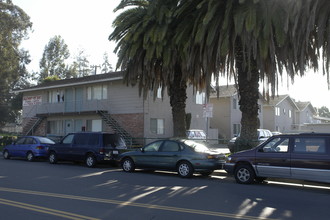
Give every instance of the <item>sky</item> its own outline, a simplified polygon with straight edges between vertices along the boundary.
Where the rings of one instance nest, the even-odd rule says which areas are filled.
[[[11,0],[14,4],[20,7],[28,14],[33,25],[33,32],[29,32],[29,39],[22,42],[22,47],[28,50],[30,53],[32,61],[27,68],[31,71],[39,72],[39,62],[45,47],[48,43],[50,39],[56,35],[60,35],[68,46],[72,56],[76,55],[80,49],[84,50],[91,65],[100,65],[103,61],[103,55],[106,51],[109,56],[109,61],[115,69],[117,57],[113,52],[115,46],[115,42],[111,42],[107,39],[113,30],[112,22],[120,12],[114,13],[113,10],[120,2],[120,0]],[[317,73],[309,71],[304,78],[297,77],[293,83],[283,78],[279,85],[279,95],[288,94],[297,101],[311,102],[312,105],[319,108],[323,106],[330,108],[330,90],[328,89],[327,78],[321,72]],[[227,84],[226,80],[221,84]]]

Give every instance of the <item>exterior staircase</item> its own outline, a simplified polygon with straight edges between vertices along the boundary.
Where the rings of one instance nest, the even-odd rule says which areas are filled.
[[[116,120],[106,111],[98,111],[98,113],[101,117],[103,121],[105,121],[107,125],[111,127],[117,134],[122,135],[120,136],[124,139],[127,146],[130,146],[136,143],[133,141],[133,137],[123,128],[122,128]]]
[[[34,132],[45,118],[46,117],[32,117],[24,127],[24,129],[23,133],[26,135],[34,135]]]

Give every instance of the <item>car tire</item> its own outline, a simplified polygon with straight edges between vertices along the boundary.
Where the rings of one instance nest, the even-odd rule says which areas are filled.
[[[234,172],[234,175],[237,183],[244,184],[251,184],[255,179],[255,175],[254,171],[251,166],[246,164],[241,164],[243,165],[238,165]]]
[[[96,159],[94,155],[90,154],[89,153],[86,157],[85,162],[86,166],[90,168],[92,168],[96,166]]]
[[[49,155],[49,159],[48,157],[49,161],[49,163],[52,164],[56,164],[58,160],[57,157],[56,153],[55,152],[51,152]]]
[[[122,161],[122,163],[121,163],[123,171],[128,172],[133,172],[135,169],[135,165],[132,159],[128,158],[124,158]]]
[[[187,161],[183,161],[179,163],[177,167],[177,171],[179,176],[184,178],[188,178],[192,176],[194,171],[193,170],[192,164]]]
[[[26,157],[27,161],[31,162],[35,159],[34,155],[30,150],[28,153],[27,151]]]
[[[8,150],[5,150],[3,153],[4,160],[5,159],[10,159],[10,156]]]

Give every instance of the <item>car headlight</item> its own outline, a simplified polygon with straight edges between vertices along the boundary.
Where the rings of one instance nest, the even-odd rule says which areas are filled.
[[[233,159],[229,156],[228,156],[226,161],[229,162]]]

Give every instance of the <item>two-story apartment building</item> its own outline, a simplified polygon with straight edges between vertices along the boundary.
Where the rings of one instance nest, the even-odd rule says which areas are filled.
[[[62,136],[70,132],[81,131],[103,131],[116,132],[121,134],[126,138],[165,138],[173,136],[173,127],[171,107],[167,94],[162,98],[159,91],[156,98],[151,91],[145,99],[139,95],[139,91],[138,87],[127,86],[123,81],[123,74],[119,72],[110,73],[48,82],[32,87],[18,91],[23,93],[23,134],[48,135],[57,135]],[[194,93],[192,87],[187,88],[186,112],[191,114],[191,121],[190,128],[201,129],[206,130],[206,121],[203,115],[204,93]]]
[[[239,134],[241,127],[241,122],[242,114],[240,110],[239,103],[239,98],[237,90],[235,85],[227,85],[219,87],[219,96],[218,98],[215,90],[212,91],[210,97],[209,102],[213,104],[215,110],[213,116],[210,120],[210,126],[213,128],[217,128],[219,133],[219,137],[223,139],[230,139],[235,136]],[[261,128],[263,124],[263,107],[264,102],[262,97],[260,93],[260,99],[258,100],[259,108],[259,117]]]

